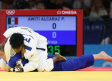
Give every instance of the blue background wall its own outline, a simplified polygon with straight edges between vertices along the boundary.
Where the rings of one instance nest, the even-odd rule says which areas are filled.
[[[112,45],[91,45],[93,44],[87,45],[88,44],[84,45],[84,55],[89,54],[97,54],[101,52],[101,51],[105,51],[108,55],[112,56]],[[96,60],[93,66],[96,67],[112,67],[112,62],[109,62],[101,60],[97,60],[97,62]]]

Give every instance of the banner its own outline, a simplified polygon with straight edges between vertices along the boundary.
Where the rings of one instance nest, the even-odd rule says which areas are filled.
[[[100,41],[101,43],[100,37],[102,36],[101,33],[102,31],[104,35],[105,33],[104,38],[108,36],[109,34],[109,30],[112,30],[112,26],[111,22],[112,24],[112,20],[107,21],[101,20],[93,20],[95,21],[91,20],[84,20],[84,24],[83,22],[84,26],[83,29],[84,27],[84,35],[83,33],[84,39],[84,44],[99,44]]]

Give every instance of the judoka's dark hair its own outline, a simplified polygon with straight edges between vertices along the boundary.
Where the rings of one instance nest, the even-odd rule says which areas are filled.
[[[13,49],[17,49],[21,47],[20,46],[24,43],[24,38],[22,34],[18,33],[14,33],[13,35],[12,33],[12,37],[11,35],[9,42],[10,40],[10,44]]]

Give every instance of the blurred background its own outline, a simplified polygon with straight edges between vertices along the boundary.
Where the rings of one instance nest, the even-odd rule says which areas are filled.
[[[84,50],[84,54],[91,54],[89,53],[95,54],[99,53],[101,51],[105,51],[108,55],[112,56],[112,24],[112,0],[0,0],[0,10],[9,9],[30,9],[34,10],[47,9],[83,9],[83,36]],[[96,61],[94,65],[95,66],[100,67],[112,67],[112,63],[103,61]]]

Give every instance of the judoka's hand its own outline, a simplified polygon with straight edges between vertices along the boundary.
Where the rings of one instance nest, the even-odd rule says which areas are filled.
[[[22,60],[20,59],[16,61],[15,72],[24,72],[22,62]]]

